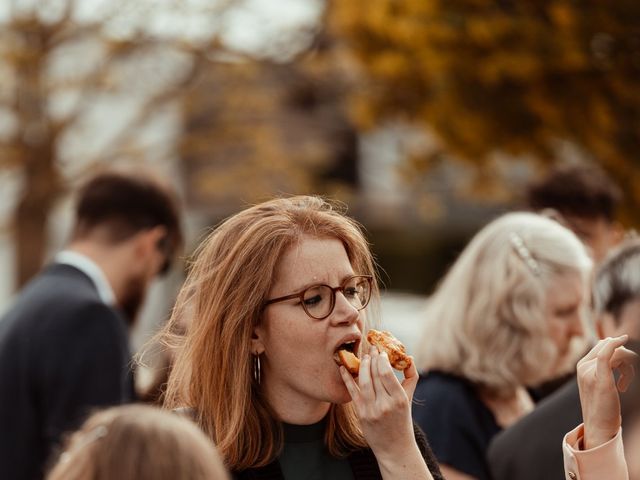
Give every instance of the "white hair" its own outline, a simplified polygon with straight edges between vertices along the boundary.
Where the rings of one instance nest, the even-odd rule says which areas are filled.
[[[545,315],[547,289],[550,281],[556,276],[572,272],[580,273],[586,285],[592,263],[582,243],[572,232],[555,221],[533,213],[516,212],[506,214],[491,222],[475,235],[446,276],[427,304],[423,334],[416,353],[416,364],[421,371],[440,370],[461,376],[488,390],[496,392],[509,392],[519,385],[534,385],[550,377],[557,367],[558,353],[548,334],[548,322]]]

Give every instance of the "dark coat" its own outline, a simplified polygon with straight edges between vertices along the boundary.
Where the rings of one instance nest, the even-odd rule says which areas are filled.
[[[63,433],[76,428],[90,411],[102,407],[124,403],[133,400],[133,380],[130,368],[130,355],[126,323],[119,311],[103,303],[92,281],[76,268],[67,265],[55,264],[46,269],[24,288],[12,307],[0,321],[0,471],[3,478],[14,480],[42,479],[47,458],[60,440]]]
[[[544,400],[530,413],[496,436],[490,444],[487,456],[493,480],[517,479],[522,480],[565,480],[563,461],[562,441],[566,433],[579,425],[582,420],[577,383],[575,379]]]
[[[488,450],[488,461],[490,465],[493,480],[565,480],[564,472],[562,442],[565,434],[582,423],[582,416],[577,382],[574,378],[563,387],[539,403],[535,410],[495,437]],[[637,418],[637,405],[640,400],[640,382],[634,381],[630,389],[621,396],[623,426],[630,424]],[[637,352],[640,352],[640,342],[629,342],[627,347]]]

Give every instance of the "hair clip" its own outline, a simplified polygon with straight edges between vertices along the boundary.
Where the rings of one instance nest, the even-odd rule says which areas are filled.
[[[522,238],[516,233],[513,231],[510,235],[510,241],[514,249],[517,254],[523,261],[535,276],[539,276],[541,271],[539,264],[533,257],[529,249],[525,244]]]
[[[71,454],[80,450],[84,448],[95,441],[106,436],[108,432],[107,427],[103,425],[99,425],[84,435],[80,442],[70,451],[62,454],[60,459],[61,463],[67,463],[71,458]]]

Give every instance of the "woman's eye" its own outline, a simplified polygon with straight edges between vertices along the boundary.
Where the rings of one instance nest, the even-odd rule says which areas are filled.
[[[562,309],[556,311],[556,315],[560,317],[567,317],[571,316],[576,313],[577,309],[576,307],[572,307],[570,308]]]
[[[314,296],[307,298],[306,297],[304,301],[305,305],[310,306],[316,305],[322,301],[322,297],[319,295],[314,295]]]
[[[354,287],[349,287],[351,288],[345,288],[343,291],[345,296],[350,296],[352,297],[357,295],[358,293],[358,289]]]

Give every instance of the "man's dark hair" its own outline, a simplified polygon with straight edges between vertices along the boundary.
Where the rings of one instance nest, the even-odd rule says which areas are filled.
[[[640,239],[635,238],[627,240],[610,253],[598,269],[593,286],[594,309],[596,314],[609,313],[613,315],[614,319],[618,320],[624,306],[629,302],[640,298]]]
[[[554,209],[563,215],[572,215],[577,217],[593,219],[602,218],[610,222],[615,221],[616,211],[622,199],[621,190],[607,175],[603,170],[594,166],[576,165],[557,168],[539,182],[532,185],[527,191],[527,203],[532,210]]]
[[[125,241],[141,231],[164,225],[168,234],[160,240],[158,247],[166,256],[167,261],[162,269],[162,273],[167,272],[171,261],[183,241],[177,201],[173,192],[153,177],[140,174],[127,174],[116,172],[105,172],[91,178],[79,189],[76,211],[76,223],[72,238],[77,239],[85,237],[97,227],[102,227],[108,236],[107,240],[113,244]]]

